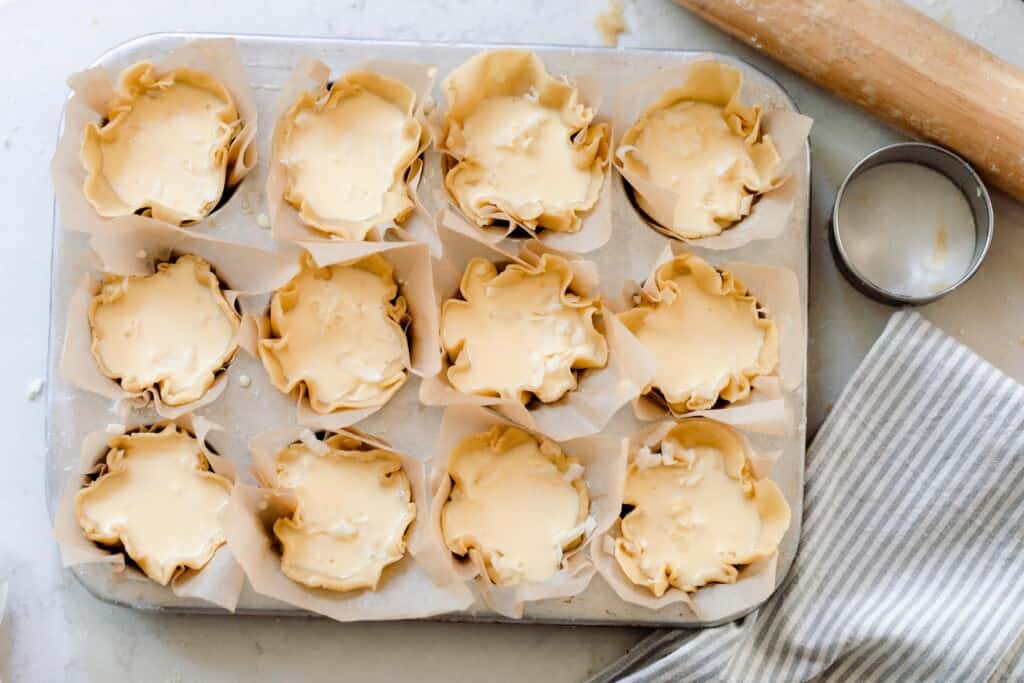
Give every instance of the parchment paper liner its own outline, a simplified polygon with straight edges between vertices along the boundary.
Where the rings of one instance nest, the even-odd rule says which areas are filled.
[[[429,245],[406,242],[377,242],[321,241],[303,244],[319,267],[353,262],[372,254],[379,254],[393,265],[401,293],[406,299],[411,319],[410,328],[410,372],[423,378],[436,374],[440,369],[438,325],[438,308],[433,285],[433,271]],[[343,409],[326,414],[316,413],[311,406],[303,383],[299,383],[291,393],[297,404],[297,419],[300,424],[316,429],[336,430],[348,427],[380,410],[383,406],[354,409]],[[258,359],[257,347],[260,340],[268,338],[270,333],[269,308],[246,314],[242,324],[241,346]]]
[[[176,229],[201,229],[207,226],[209,216],[184,228],[147,216],[133,215],[110,218],[101,217],[84,196],[83,187],[87,174],[80,158],[82,136],[87,123],[102,120],[106,115],[108,103],[116,98],[116,79],[102,67],[93,68],[74,74],[67,80],[73,94],[66,104],[62,133],[51,163],[51,174],[65,229],[95,234],[113,231],[145,228],[156,225]],[[176,68],[184,67],[207,73],[226,87],[233,97],[243,126],[229,148],[225,194],[240,183],[257,164],[257,149],[252,143],[257,131],[257,110],[254,97],[235,40],[228,38],[206,38],[190,41],[169,53],[164,59],[153,62],[157,74]]]
[[[614,556],[604,551],[604,538],[616,538],[621,535],[619,519],[617,515],[613,524],[604,532],[595,535],[590,544],[590,557],[598,572],[620,598],[627,602],[651,609],[660,609],[674,604],[677,610],[684,605],[699,619],[710,622],[731,617],[766,600],[774,592],[778,553],[741,568],[736,582],[731,584],[718,583],[705,585],[692,594],[670,586],[662,596],[656,597],[648,590],[635,584],[625,575]],[[673,420],[667,420],[640,430],[628,439],[628,454],[624,468],[633,461],[640,447],[659,444],[668,432],[679,423]],[[756,479],[766,479],[782,452],[757,453],[741,431],[734,430],[737,437],[742,441]]]
[[[589,211],[582,214],[582,224],[576,233],[568,233],[542,229],[538,231],[514,222],[507,215],[494,213],[494,217],[511,221],[507,227],[493,226],[481,227],[463,217],[457,203],[447,190],[444,180],[453,155],[445,145],[444,120],[448,109],[447,104],[440,104],[429,114],[428,121],[439,152],[442,169],[438,176],[440,186],[437,206],[449,206],[454,214],[449,221],[463,223],[463,232],[476,231],[487,243],[496,244],[507,238],[518,229],[522,229],[531,238],[540,240],[553,249],[567,252],[584,253],[596,250],[608,242],[612,235],[611,158],[607,159],[605,173],[596,204]],[[598,78],[587,74],[572,75],[571,82],[579,90],[579,101],[594,110],[595,115],[589,126],[609,124],[608,157],[613,156],[615,133],[615,127],[610,119],[600,114],[602,93]],[[570,78],[566,75],[554,77]]]
[[[670,415],[674,417],[709,417],[742,429],[766,434],[787,434],[793,431],[792,406],[788,405],[784,392],[794,392],[803,384],[805,331],[797,277],[792,271],[780,267],[748,263],[726,263],[715,267],[732,272],[757,300],[777,325],[779,337],[779,363],[774,374],[753,378],[749,398],[722,407],[681,413],[673,413],[661,398],[652,393],[640,395],[632,402],[636,418],[647,421],[663,419]],[[686,250],[679,241],[668,243],[649,272],[642,287],[653,288],[655,272],[659,266]],[[632,308],[632,297],[638,290],[636,283],[627,283],[622,301],[615,304],[621,310]]]
[[[556,598],[567,598],[581,593],[589,584],[595,569],[584,550],[593,538],[607,530],[616,521],[621,508],[626,466],[626,439],[606,436],[585,437],[557,443],[564,453],[579,460],[582,465],[590,499],[590,514],[596,523],[593,531],[579,546],[565,553],[562,569],[546,582],[523,582],[515,586],[498,586],[491,581],[479,552],[473,549],[469,553],[469,559],[461,560],[449,552],[445,544],[441,524],[442,509],[451,491],[451,480],[448,474],[448,459],[457,444],[468,436],[487,431],[494,425],[518,426],[498,415],[476,406],[456,405],[447,408],[443,415],[438,437],[437,454],[431,466],[430,488],[432,495],[430,514],[430,529],[433,543],[444,550],[448,564],[465,581],[473,580],[483,602],[502,615],[513,618],[521,618],[525,602]]]
[[[455,389],[446,377],[448,362],[445,353],[437,346],[438,372],[424,378],[420,386],[420,400],[427,405],[465,405],[488,406],[529,429],[540,432],[559,442],[599,432],[619,408],[635,398],[653,375],[654,366],[637,340],[617,319],[610,309],[604,308],[598,328],[604,333],[609,347],[608,363],[605,368],[586,370],[578,374],[578,387],[556,402],[545,404],[532,400],[528,407],[513,399],[465,394]],[[538,240],[523,241],[516,256],[482,239],[474,232],[461,232],[459,223],[452,224],[447,220],[454,215],[445,209],[439,217],[439,230],[444,256],[436,267],[437,298],[440,302],[458,295],[459,282],[467,264],[473,257],[481,257],[493,262],[513,262],[533,266],[543,253],[555,253],[567,258],[574,271],[573,290],[585,294],[597,290],[598,274],[594,263],[556,251]]]
[[[266,192],[272,236],[277,240],[295,242],[345,241],[339,236],[319,230],[304,223],[297,209],[283,199],[288,177],[286,169],[277,154],[277,140],[283,132],[283,118],[301,94],[308,91],[323,91],[330,79],[330,68],[312,57],[303,57],[296,66],[285,83],[278,98],[274,130],[270,143],[271,152],[266,187]],[[368,71],[402,82],[414,92],[416,97],[414,116],[420,121],[422,132],[417,156],[406,173],[406,183],[414,206],[412,212],[400,226],[391,220],[374,226],[367,235],[368,241],[382,241],[391,233],[403,240],[427,243],[436,252],[439,248],[433,221],[429,213],[420,202],[417,192],[423,169],[423,153],[431,142],[431,130],[424,113],[424,107],[429,98],[437,67],[416,64],[384,61],[368,61],[349,68],[345,72]]]
[[[250,246],[221,241],[209,237],[154,223],[141,228],[114,233],[97,233],[91,240],[94,252],[91,257],[103,271],[124,276],[141,276],[153,274],[156,262],[166,262],[186,253],[196,254],[209,262],[218,278],[227,289],[224,293],[230,306],[238,302],[243,314],[243,326],[235,338],[240,345],[244,334],[244,314],[253,306],[251,298],[282,286],[297,272],[297,261],[285,256]],[[92,274],[85,274],[69,301],[65,333],[58,370],[62,377],[83,389],[136,408],[144,407],[151,402],[160,417],[173,419],[211,403],[223,392],[228,378],[228,366],[218,374],[212,386],[197,400],[176,406],[165,405],[155,388],[136,392],[127,391],[100,370],[91,351],[91,333],[88,316],[90,302],[100,289],[102,282]]]
[[[290,579],[281,572],[279,554],[273,550],[273,521],[294,510],[294,495],[278,488],[274,455],[289,444],[315,437],[307,428],[289,427],[262,433],[249,442],[254,462],[253,471],[263,489],[241,484],[235,487],[225,515],[225,530],[229,543],[255,591],[286,603],[342,621],[413,619],[464,609],[473,602],[472,593],[450,566],[444,546],[434,543],[429,532],[429,512],[425,468],[421,462],[371,437],[352,430],[338,431],[373,448],[381,448],[397,454],[409,479],[416,515],[407,534],[406,555],[399,561],[386,567],[377,590],[339,592],[307,587]]]
[[[54,520],[54,530],[64,568],[89,564],[108,564],[113,572],[125,580],[143,581],[158,586],[136,568],[126,564],[124,553],[107,551],[84,536],[74,516],[74,497],[82,487],[83,477],[95,473],[109,450],[108,442],[117,435],[102,429],[85,435],[82,442],[79,468],[66,484],[58,504]],[[207,564],[200,570],[187,569],[172,580],[168,587],[176,596],[198,598],[217,605],[233,613],[244,583],[244,574],[228,545],[222,545]],[[163,420],[153,423],[130,423],[125,425],[126,433],[159,429],[171,423],[196,436],[213,471],[235,482],[236,476],[235,466],[228,458],[211,453],[205,444],[210,431],[220,431],[221,427],[199,416],[185,415],[172,420]]]
[[[649,225],[666,236],[705,248],[717,250],[737,248],[755,240],[775,238],[784,231],[795,207],[799,183],[787,178],[797,172],[813,120],[786,108],[774,107],[762,111],[761,128],[763,134],[771,136],[780,158],[773,189],[761,194],[754,203],[750,214],[717,235],[695,239],[684,238],[662,226],[672,224],[677,197],[676,193],[628,171],[623,166],[618,149],[613,155],[613,163],[629,186],[644,197],[651,207]],[[719,61],[706,56],[695,56],[676,67],[664,69],[653,76],[622,89],[616,96],[614,105],[615,139],[622,140],[625,134],[648,108],[655,104],[666,92],[683,86],[694,63]],[[745,79],[739,95],[744,103],[756,103],[766,107],[772,105],[761,101],[749,79]]]

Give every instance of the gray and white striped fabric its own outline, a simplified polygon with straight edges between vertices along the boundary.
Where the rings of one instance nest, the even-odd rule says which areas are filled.
[[[590,681],[597,683],[613,681],[1024,681],[1024,389],[911,310],[896,312],[814,439],[807,456],[803,530],[798,557],[775,595],[757,612],[736,623],[701,631],[663,630],[655,632]]]

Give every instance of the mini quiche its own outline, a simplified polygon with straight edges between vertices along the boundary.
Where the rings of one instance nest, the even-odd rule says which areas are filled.
[[[773,373],[778,363],[778,333],[775,323],[765,315],[757,301],[731,273],[717,269],[692,254],[684,253],[660,265],[640,293],[635,307],[618,315],[621,321],[653,357],[657,367],[654,376],[644,393],[655,392],[675,414],[714,407],[719,398],[733,402],[749,397],[753,378]]]
[[[773,481],[755,478],[744,444],[732,429],[703,417],[680,421],[654,448],[641,448],[628,467],[623,503],[632,507],[621,520],[621,536],[614,541],[614,558],[631,582],[660,597],[670,586],[690,593],[710,583],[734,583],[740,567],[774,555],[790,523],[790,511],[784,496]]]
[[[575,293],[571,289],[573,274],[569,262],[556,255],[544,254],[535,266],[511,264],[501,269],[485,259],[475,258],[468,264],[460,283],[461,298],[444,301],[441,315],[441,340],[450,363],[447,376],[452,385],[463,393],[505,398],[527,403],[534,397],[545,403],[556,401],[577,386],[577,373],[583,369],[604,367],[609,359],[606,338],[595,327],[595,317],[602,311],[600,300]]]
[[[364,240],[371,229],[382,224],[400,224],[413,209],[414,204],[407,183],[408,175],[425,143],[427,132],[415,115],[416,94],[402,82],[367,71],[354,71],[346,74],[321,90],[304,92],[285,114],[274,138],[274,158],[284,166],[286,177],[284,199],[298,210],[303,222],[318,231],[347,240]]]
[[[74,499],[74,515],[86,538],[105,546],[123,546],[125,552],[150,579],[164,586],[186,569],[202,570],[225,540],[220,520],[228,501],[232,484],[227,478],[211,471],[202,446],[196,438],[171,423],[154,431],[142,431],[114,437],[110,442],[100,476],[79,491]]]
[[[281,546],[281,569],[286,576],[303,585],[335,591],[376,590],[385,567],[400,560],[406,552],[406,534],[416,515],[416,507],[412,499],[410,482],[397,455],[381,449],[360,449],[357,441],[343,435],[333,435],[318,444],[323,448],[313,448],[304,443],[291,444],[275,456],[275,465],[278,487],[295,495],[296,504],[293,515],[275,520],[273,531]]]
[[[778,186],[781,160],[770,136],[762,133],[760,106],[743,106],[739,98],[743,77],[737,69],[715,62],[706,61],[692,64],[686,82],[679,88],[668,91],[642,115],[624,135],[615,153],[624,175],[632,183],[638,205],[661,226],[680,238],[695,239],[719,234],[749,214],[757,196]],[[645,195],[640,180],[677,197],[673,207],[660,206]]]
[[[408,342],[404,326],[408,321],[407,302],[399,292],[392,264],[377,253],[352,263],[318,267],[309,255],[304,256],[300,273],[271,297],[269,321],[269,336],[259,341],[258,352],[273,384],[285,394],[304,390],[313,411],[324,414],[344,409],[376,407],[383,405],[402,387],[408,376],[410,365]]]
[[[232,155],[239,153],[232,145],[242,129],[242,123],[232,95],[222,84],[206,73],[184,68],[158,73],[150,62],[141,62],[122,71],[119,82],[119,94],[109,105],[105,121],[87,124],[83,136],[80,156],[87,173],[83,189],[84,195],[102,217],[117,217],[139,213],[177,225],[198,221],[208,215],[220,201],[229,182],[237,183],[242,179],[231,174]]]
[[[597,203],[608,165],[610,133],[608,124],[594,122],[595,111],[581,101],[578,87],[548,74],[541,60],[534,53],[517,50],[495,50],[476,55],[449,75],[441,87],[448,104],[444,118],[441,144],[446,166],[444,182],[449,195],[469,220],[482,228],[502,221],[527,228],[572,233],[580,231],[584,217]]]
[[[147,276],[126,276],[108,275],[88,308],[92,353],[101,371],[130,392],[154,391],[165,405],[176,406],[199,400],[213,384],[218,373],[232,360],[238,349],[237,338],[241,318],[225,296],[220,282],[207,262],[197,256],[185,254],[173,261],[158,264],[156,272]]]
[[[447,468],[451,489],[441,511],[442,534],[447,547],[460,558],[476,553],[493,584],[507,586],[525,582],[544,582],[561,569],[565,552],[577,547],[592,529],[593,520],[589,516],[589,497],[581,466],[575,459],[568,457],[552,442],[534,436],[518,428],[496,426],[488,432],[467,437],[451,452]]]

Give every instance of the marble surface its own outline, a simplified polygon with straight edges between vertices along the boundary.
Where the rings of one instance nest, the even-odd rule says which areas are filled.
[[[497,625],[419,624],[338,625],[327,620],[174,616],[137,613],[95,601],[60,567],[43,501],[43,402],[26,398],[29,385],[44,374],[52,196],[47,169],[65,90],[62,80],[113,45],[143,33],[172,30],[324,35],[371,38],[599,44],[591,19],[605,6],[603,0],[540,0],[503,4],[449,0],[406,2],[399,0],[196,1],[119,0],[100,3],[0,0],[0,84],[0,206],[4,207],[2,254],[11,287],[4,288],[2,307],[9,327],[0,339],[3,474],[0,487],[0,600],[7,584],[7,603],[0,629],[0,679],[7,681],[75,681],[111,678],[154,681],[275,680],[393,680],[410,676],[428,682],[474,671],[487,674],[487,680],[579,681],[622,653],[644,633],[636,629],[532,627]],[[864,299],[840,278],[829,255],[825,227],[836,186],[861,155],[899,136],[696,20],[666,0],[626,0],[626,15],[631,31],[620,40],[623,46],[727,49],[775,74],[816,122],[812,137],[814,170],[811,270],[810,427],[819,424],[892,310]],[[1024,310],[1021,289],[1024,267],[1024,207],[996,193],[996,236],[990,256],[976,278],[958,292],[924,309],[924,313],[1017,379],[1024,379]],[[1024,5],[1016,0],[914,0],[912,4],[1015,64],[1024,65]]]

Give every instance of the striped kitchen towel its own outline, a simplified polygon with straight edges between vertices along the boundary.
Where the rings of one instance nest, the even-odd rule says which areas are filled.
[[[849,384],[808,450],[802,540],[796,561],[774,596],[758,611],[739,622],[701,631],[658,630],[590,681],[597,683],[616,681],[984,681],[1024,681],[1024,389],[911,310],[896,312]]]

